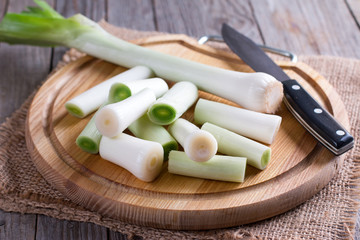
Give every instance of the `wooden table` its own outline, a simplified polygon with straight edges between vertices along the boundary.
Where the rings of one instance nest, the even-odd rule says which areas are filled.
[[[269,1],[263,0],[227,0],[223,1],[207,0],[187,1],[163,0],[107,0],[101,1],[83,0],[47,0],[58,12],[67,17],[79,12],[96,21],[103,19],[114,25],[144,31],[159,31],[173,33],[183,33],[196,38],[206,34],[219,34],[222,22],[227,22],[259,43],[288,50],[299,55],[331,55],[352,58],[360,58],[360,0],[329,0],[325,1],[297,0],[290,1],[286,0]],[[11,46],[0,43],[0,122],[4,121],[12,112],[18,108],[31,93],[46,77],[49,72],[54,68],[65,52],[66,48],[43,48],[23,46]],[[127,239],[123,235],[90,223],[82,223],[70,221],[64,221],[41,215],[11,213],[0,211],[0,239]],[[33,4],[31,0],[0,0],[0,20],[6,12],[18,12]],[[357,222],[355,239],[360,239],[359,227]]]

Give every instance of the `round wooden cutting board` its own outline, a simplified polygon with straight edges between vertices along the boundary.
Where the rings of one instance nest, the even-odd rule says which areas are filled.
[[[65,66],[49,78],[39,90],[30,107],[27,120],[26,138],[29,151],[37,168],[44,178],[67,197],[90,210],[95,211],[105,216],[140,225],[168,229],[196,230],[220,228],[249,223],[271,217],[293,208],[308,199],[325,186],[336,173],[337,168],[341,165],[343,157],[336,157],[315,141],[294,118],[283,104],[277,112],[283,118],[281,126],[275,141],[272,145],[272,158],[267,168],[263,172],[248,165],[244,184],[208,180],[168,174],[166,162],[160,175],[154,182],[146,183],[137,179],[126,170],[103,159],[98,155],[91,155],[80,150],[75,143],[76,138],[91,117],[79,119],[69,115],[64,107],[66,101],[89,88],[127,69],[87,56]],[[194,40],[183,35],[170,35],[147,38],[134,42],[142,46],[202,63],[232,70],[248,72],[253,71],[233,54],[198,44]],[[302,63],[277,62],[292,77],[297,79],[315,98],[347,128],[349,127],[346,111],[340,98],[331,85],[313,69]],[[234,104],[207,93],[200,92],[200,97]],[[182,117],[192,120],[193,108]]]

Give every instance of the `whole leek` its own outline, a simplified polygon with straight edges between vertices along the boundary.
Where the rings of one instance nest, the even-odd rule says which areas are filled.
[[[77,49],[92,56],[129,68],[140,65],[146,66],[152,69],[157,76],[174,82],[185,81],[193,82],[200,89],[230,100],[248,109],[261,112],[274,113],[282,101],[283,95],[282,84],[270,75],[263,73],[244,73],[218,68],[151,50],[122,40],[108,33],[96,23],[82,15],[78,14],[66,19],[56,12],[45,1],[34,0],[38,7],[31,7],[25,12],[19,14],[11,13],[6,14],[0,24],[0,41],[12,44],[26,44],[42,46],[52,46],[61,45]]]

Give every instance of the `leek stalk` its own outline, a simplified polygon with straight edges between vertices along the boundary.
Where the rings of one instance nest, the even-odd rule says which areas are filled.
[[[78,14],[66,19],[56,12],[45,1],[34,0],[38,7],[30,7],[27,12],[18,13],[7,13],[0,24],[0,41],[12,44],[26,44],[42,46],[54,46],[61,45],[77,49],[92,56],[129,68],[140,65],[148,67],[154,71],[157,76],[174,82],[189,81],[193,83],[200,89],[230,100],[248,109],[261,112],[272,113],[276,111],[283,99],[283,89],[282,84],[269,74],[261,73],[245,73],[214,67],[156,51],[123,41],[107,32],[96,23],[82,15]]]
[[[246,157],[236,157],[230,156],[216,155],[209,160],[205,162],[197,162],[190,159],[184,152],[178,151],[171,151],[169,155],[168,170],[171,173],[180,175],[206,179],[226,181],[235,182],[243,182],[245,177],[246,163]]]
[[[198,89],[193,83],[189,82],[180,82],[175,84],[160,98],[156,100],[156,102],[151,105],[147,113],[150,120],[156,124],[162,125],[166,125],[170,124],[180,117],[187,110],[194,104],[198,97]]]
[[[146,88],[148,88],[153,91],[156,97],[157,98],[161,97],[167,90],[168,92],[168,86],[166,82],[162,79],[160,78],[149,78],[151,79],[146,79],[130,81],[121,83],[114,83],[111,87],[109,93],[108,100],[111,104],[112,103],[118,102],[123,100],[130,96],[135,94]]]
[[[233,132],[210,123],[206,123],[200,128],[211,133],[216,139],[218,143],[218,152],[231,156],[247,157],[247,163],[252,166],[261,170],[264,170],[267,166],[270,160],[271,156],[271,148],[267,146],[242,136]]]
[[[281,124],[282,118],[279,116],[271,114],[266,114],[248,110],[213,101],[203,99],[199,99],[195,107],[194,116],[195,122],[198,124],[202,124],[209,122],[237,133],[244,136],[270,145],[273,142]]]
[[[129,97],[122,101],[115,103],[110,104],[103,107],[100,111],[96,113],[95,122],[96,126],[100,133],[104,136],[110,137],[114,137],[119,134],[123,132],[126,128],[136,120],[146,113],[148,108],[156,99],[154,92],[150,89],[146,88],[136,94]]]
[[[182,118],[179,118],[173,123],[169,126],[169,131],[171,135],[175,138],[184,149],[185,152],[189,158],[195,161],[202,162],[208,161],[210,159],[216,154],[217,150],[217,142],[213,135],[206,131],[200,129],[192,123]]]
[[[100,142],[100,147],[99,152],[101,157],[104,159],[114,163],[126,169],[139,179],[146,182],[151,182],[159,175],[162,169],[163,161],[163,148],[159,143],[145,140],[123,133],[111,138],[103,136]]]

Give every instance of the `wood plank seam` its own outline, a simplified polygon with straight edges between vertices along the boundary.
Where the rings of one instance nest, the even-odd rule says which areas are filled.
[[[156,10],[155,3],[156,5],[155,0],[151,0],[151,4],[153,15],[153,19],[156,32],[157,31],[159,31],[158,19],[157,18]]]
[[[360,22],[359,22],[360,20],[358,20],[356,15],[355,12],[355,11],[351,6],[348,0],[344,0],[347,7],[351,16],[352,16],[359,30],[360,30]]]
[[[0,20],[2,20],[2,19],[5,15],[8,9],[9,4],[9,0],[5,0],[4,8],[2,12],[0,13],[1,15],[0,16]]]
[[[250,7],[252,16],[254,20],[255,24],[256,27],[259,33],[260,37],[262,41],[262,44],[266,45],[265,39],[261,30],[261,28],[258,20],[255,13],[254,8],[254,7],[251,1],[248,2],[248,3]]]

